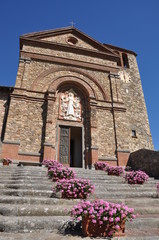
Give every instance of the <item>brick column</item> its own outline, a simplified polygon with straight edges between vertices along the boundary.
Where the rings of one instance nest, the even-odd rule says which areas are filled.
[[[17,76],[16,81],[15,87],[18,88],[16,87],[20,88],[18,87],[23,88],[27,88],[29,72],[30,65],[31,59],[27,58],[20,58],[19,60],[19,64]]]
[[[53,132],[55,136],[55,132],[53,128],[54,126],[55,128],[53,121],[53,109],[55,101],[55,92],[49,92],[47,98],[47,108],[46,125],[45,134],[44,151],[44,159],[55,159],[55,145],[53,143],[52,134],[53,136]]]
[[[19,60],[19,64],[17,74],[15,87],[18,88],[22,87],[21,86],[24,73],[25,67],[25,60],[21,58]]]
[[[98,140],[97,126],[96,109],[96,105],[97,105],[96,101],[93,99],[91,99],[90,102],[90,124],[91,138],[90,155],[90,163],[87,165],[91,165],[88,167],[94,167],[94,165],[93,164],[98,161],[98,145],[97,138]]]
[[[113,102],[122,102],[122,99],[120,91],[120,84],[119,86],[120,82],[119,78],[115,75],[111,75],[111,80],[112,94],[113,100],[112,98]]]

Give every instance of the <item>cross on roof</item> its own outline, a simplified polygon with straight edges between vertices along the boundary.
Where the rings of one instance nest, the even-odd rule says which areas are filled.
[[[72,26],[72,28],[75,24],[72,20],[70,23]]]

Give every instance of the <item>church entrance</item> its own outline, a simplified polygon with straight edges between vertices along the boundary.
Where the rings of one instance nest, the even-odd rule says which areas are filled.
[[[79,167],[79,168],[83,166],[82,161],[83,163],[82,144],[82,127],[66,126],[60,126],[60,130],[59,149],[59,162],[65,165],[67,165],[71,167]]]

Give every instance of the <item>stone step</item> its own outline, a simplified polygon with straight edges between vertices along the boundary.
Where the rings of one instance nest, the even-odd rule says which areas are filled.
[[[39,177],[35,176],[37,177],[32,176],[28,177],[30,176],[26,176],[16,177],[13,176],[9,178],[5,177],[2,179],[6,180],[9,179],[14,181],[25,180],[32,180],[33,182],[33,180],[41,182],[40,181],[44,178]],[[48,180],[47,176],[46,178],[45,176],[44,179]],[[1,182],[1,178],[0,180]]]
[[[20,171],[2,171],[0,168],[1,174],[2,175],[3,175],[7,174],[8,176],[15,175],[22,175],[20,176],[27,175],[33,175],[31,174],[36,175],[43,175],[47,174],[48,171],[40,171],[42,170],[38,171],[27,171],[29,172],[23,171],[24,172]]]
[[[10,179],[5,179],[7,180],[2,179],[2,181],[0,178],[0,183],[3,184],[35,184],[35,185],[40,183],[48,185],[46,184],[53,184],[53,181],[51,179],[43,178],[45,179],[40,179],[40,182],[39,180],[35,180],[29,179],[30,180],[24,179],[20,179],[16,180]]]
[[[26,232],[39,230],[43,229],[48,230],[57,229],[63,225],[66,221],[70,220],[70,217],[68,216],[40,216],[42,217],[36,216],[26,216],[20,217],[8,216],[0,216],[0,232]]]
[[[65,199],[53,198],[39,197],[27,196],[23,197],[17,196],[9,196],[1,195],[0,198],[0,203],[9,204],[37,204],[56,205],[54,204],[62,205],[66,203],[67,205],[71,205],[76,204],[82,200],[78,199],[71,199],[69,200]],[[155,207],[159,206],[159,198],[125,198],[127,199],[119,198],[115,199],[111,198],[104,198],[104,200],[111,202],[119,203],[123,203],[129,206],[130,207],[135,207],[133,208],[140,207],[147,207],[152,206],[150,207]],[[90,197],[89,201],[90,200],[95,200]]]
[[[97,189],[94,193],[90,195],[93,198],[101,198],[99,199],[106,198],[125,198],[144,197],[154,197],[156,196],[156,192],[154,191],[143,191],[137,190],[132,192],[130,189],[129,191],[123,190],[123,191],[119,189],[117,190],[111,191],[104,189],[101,193],[101,191]],[[35,196],[40,196],[51,197],[52,193],[51,188],[48,190],[25,189],[25,185],[23,189],[0,189],[0,193],[1,195],[20,196],[24,196],[28,195]]]
[[[17,196],[0,196],[0,203],[7,204],[31,204],[40,205],[38,204],[47,205],[64,205],[64,204],[68,205],[72,205],[76,204],[82,200],[78,199],[73,199],[68,200],[64,199],[54,198],[39,197],[27,196],[23,197]]]
[[[147,185],[143,185],[139,186],[140,185],[134,186],[136,185],[131,186],[133,185],[124,184],[114,185],[110,184],[104,185],[106,184],[101,185],[103,186],[99,185],[94,184],[96,190],[99,191],[105,191],[103,190],[111,191],[113,192],[117,190],[124,191],[154,191],[155,193],[156,189],[156,186],[152,185],[152,186]]]
[[[40,190],[51,190],[53,186],[54,188],[56,184],[55,183],[45,184],[37,183],[39,184],[28,184],[24,183],[26,184],[0,184],[0,189],[25,189]]]
[[[31,205],[32,204],[16,204],[18,205],[12,204],[4,204],[0,203],[0,215],[7,216],[65,216],[70,215],[71,208],[77,203],[75,202],[69,203],[67,206],[66,202],[67,204],[66,200],[63,204],[42,205],[37,205],[36,203]],[[135,214],[143,215],[152,214],[158,214],[159,216],[159,210],[158,206],[154,207],[145,207],[139,206],[141,207],[135,207]]]
[[[66,205],[66,203],[62,205],[40,205],[35,204],[33,205],[23,204],[19,205],[11,204],[0,204],[0,215],[7,216],[46,216],[69,216],[70,214],[71,208],[72,208],[74,204],[70,205]]]
[[[123,180],[125,179],[119,179],[118,181],[115,179],[105,179],[101,180],[97,179],[90,179],[90,181],[91,183],[96,185],[97,186],[102,184],[122,185],[124,184],[130,187],[139,187],[152,186],[156,187],[156,186],[158,182],[156,181],[149,181],[142,185],[132,185],[128,184]],[[34,183],[41,182],[52,182],[52,180],[47,177],[29,177],[25,176],[27,177],[21,177],[15,178],[17,177],[11,177],[10,179],[7,177],[1,178],[0,176],[0,181],[1,183],[16,182],[36,182]]]
[[[0,193],[1,195],[20,196],[24,196],[28,195],[35,196],[40,196],[51,197],[52,193],[51,189],[50,191],[48,190],[39,190],[23,189],[25,190],[21,189],[0,189]]]
[[[102,199],[113,198],[111,199],[118,198],[130,198],[143,197],[141,198],[146,197],[150,197],[148,198],[155,197],[156,195],[156,193],[152,191],[151,192],[149,191],[147,192],[143,191],[143,192],[138,191],[134,192],[130,191],[121,192],[123,191],[106,192],[106,191],[101,193],[100,190],[98,193],[97,191],[90,196],[93,198]]]
[[[41,216],[42,217],[36,216],[25,216],[21,217],[9,216],[0,216],[0,232],[27,232],[45,229],[46,230],[58,229],[63,226],[63,225],[66,221],[70,221],[72,219],[68,216],[45,216],[47,217]],[[148,230],[152,228],[158,229],[159,227],[159,218],[155,218],[153,217],[149,218],[144,217],[146,218],[139,218],[135,219],[131,222],[126,222],[126,227],[127,231],[128,231],[133,228],[134,232],[137,229],[142,229],[142,231]]]
[[[132,222],[126,222],[126,225],[127,229],[141,229],[143,230],[153,228],[158,228],[159,230],[159,214],[158,217],[150,216],[152,217],[142,217],[134,219]]]
[[[8,233],[2,232],[0,236],[0,240],[36,240],[34,239],[43,240],[81,240],[85,237],[79,235],[79,233],[76,234],[78,235],[72,234],[74,235],[69,234],[67,235],[61,234],[56,231],[50,230],[51,231],[41,230],[40,231],[25,233]],[[127,233],[125,237],[113,237],[113,240],[159,240],[159,236],[152,235],[152,232],[151,235],[142,237],[143,236],[134,236],[136,237],[127,236]],[[88,237],[85,239],[90,240],[94,239],[96,238],[92,238]],[[107,238],[98,238],[95,239],[101,240],[105,239]],[[156,229],[152,229],[153,231],[154,233]]]
[[[133,186],[125,184],[119,185],[118,186],[110,184],[106,185],[96,185],[95,183],[95,188],[96,192],[102,191],[110,191],[113,193],[117,189],[121,191],[131,191],[136,192],[141,191],[139,192],[148,191],[154,191],[155,194],[156,190],[156,186],[143,185],[141,186]],[[0,189],[25,189],[46,190],[50,190],[54,187],[55,189],[56,183],[54,182],[48,182],[50,183],[45,182],[45,183],[40,182],[36,183],[32,182],[32,183],[27,182],[23,182],[23,183],[6,184],[0,183]]]

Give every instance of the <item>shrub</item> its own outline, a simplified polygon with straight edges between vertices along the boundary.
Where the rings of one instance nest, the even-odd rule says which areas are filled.
[[[62,197],[65,198],[87,198],[92,192],[93,194],[94,189],[94,185],[91,184],[89,180],[79,179],[63,179],[58,181],[56,187],[56,192],[62,191]]]
[[[126,173],[124,177],[126,181],[130,184],[142,184],[149,179],[149,176],[144,172],[140,170],[138,171],[132,171],[128,173]]]
[[[122,204],[116,204],[101,200],[95,200],[95,201],[91,203],[90,201],[83,201],[76,206],[73,207],[71,211],[71,215],[73,218],[73,220],[83,220],[87,218],[89,218],[92,224],[97,224],[100,226],[105,225],[105,227],[104,231],[107,233],[106,236],[111,236],[115,233],[114,232],[120,229],[122,223],[128,220],[130,220],[130,221],[135,218],[135,215],[133,214],[134,210],[133,208],[128,208],[126,205]]]
[[[107,163],[103,162],[96,162],[95,164],[94,162],[94,166],[96,170],[106,170],[106,169],[108,165]]]
[[[48,174],[49,178],[53,179],[53,181],[56,181],[60,179],[70,179],[75,178],[75,172],[72,170],[68,168],[63,168],[62,165],[56,165],[58,166],[54,166],[48,169]]]
[[[108,175],[112,175],[119,176],[124,173],[124,171],[123,167],[115,166],[108,166],[106,170],[106,173],[107,171]]]

